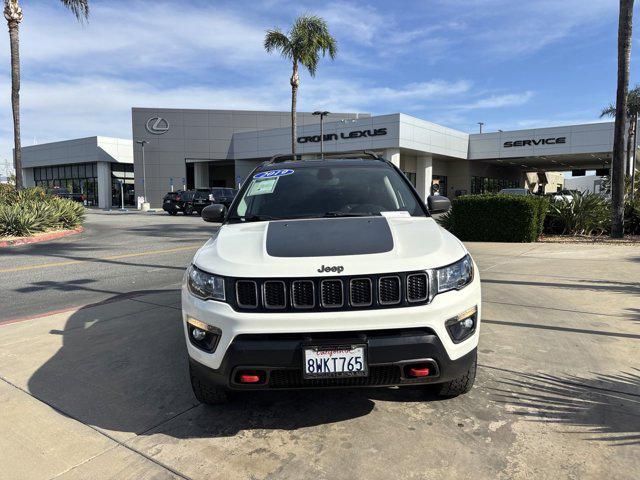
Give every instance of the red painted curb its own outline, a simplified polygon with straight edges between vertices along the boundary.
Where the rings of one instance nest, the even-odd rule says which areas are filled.
[[[60,238],[76,234],[81,232],[85,229],[82,227],[78,227],[74,229],[53,232],[35,237],[22,237],[10,240],[0,241],[0,247],[7,247],[42,242]]]

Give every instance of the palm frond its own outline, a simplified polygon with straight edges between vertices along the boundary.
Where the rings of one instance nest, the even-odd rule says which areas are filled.
[[[616,113],[616,108],[614,104],[608,104],[610,105],[601,110],[600,118],[607,116],[610,117],[615,117]]]
[[[290,40],[281,30],[276,28],[272,30],[268,30],[264,42],[264,47],[267,52],[279,51],[284,58],[292,58],[292,44]]]
[[[78,21],[83,21],[88,19],[89,13],[89,0],[60,0],[62,4],[68,8],[74,15]]]
[[[328,53],[331,58],[334,59],[337,52],[337,43],[334,37],[330,34],[328,26],[325,20],[318,16],[305,14],[297,18],[290,32],[290,36],[293,47],[294,56],[299,59],[301,64],[305,66],[309,72],[311,76],[315,76],[320,57],[320,52],[324,56]]]

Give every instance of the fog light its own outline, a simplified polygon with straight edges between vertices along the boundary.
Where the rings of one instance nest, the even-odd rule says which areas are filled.
[[[204,339],[206,335],[206,333],[205,331],[198,328],[194,328],[192,331],[192,336],[194,340],[199,341],[200,341]]]
[[[459,343],[470,337],[476,331],[477,315],[477,307],[475,306],[457,315],[457,316],[446,321],[445,325],[451,338],[454,343]]]
[[[191,344],[207,352],[211,353],[215,351],[217,345],[221,335],[220,329],[203,322],[192,317],[188,316],[186,320],[189,339]]]

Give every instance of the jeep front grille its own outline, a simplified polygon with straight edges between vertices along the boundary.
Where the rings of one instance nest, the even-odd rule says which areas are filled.
[[[367,278],[357,278],[350,281],[350,304],[355,307],[366,307],[372,305],[372,286],[371,279]]]
[[[407,300],[412,303],[416,302],[420,302],[426,300],[428,296],[428,279],[426,273],[420,273],[418,274],[412,274],[407,276]]]
[[[263,282],[263,297],[264,307],[268,309],[280,309],[285,308],[287,304],[286,299],[286,285],[284,281],[278,280],[275,281],[272,280]]]
[[[315,289],[314,282],[310,280],[294,280],[292,283],[292,304],[293,308],[313,308],[315,305]]]
[[[258,299],[257,284],[255,281],[245,280],[238,280],[236,283],[236,297],[237,303],[240,308],[249,308],[254,309],[258,307]]]
[[[384,305],[398,304],[401,300],[401,279],[397,276],[386,276],[379,279],[379,302]]]
[[[390,274],[355,276],[300,278],[235,279],[229,278],[225,279],[227,291],[235,291],[237,295],[227,297],[234,310],[262,312],[287,311],[316,311],[373,309],[406,307],[427,304],[429,300],[429,275],[423,271]]]
[[[339,279],[334,279],[328,280],[326,279],[321,281],[321,305],[325,308],[341,308],[344,304],[343,282]]]

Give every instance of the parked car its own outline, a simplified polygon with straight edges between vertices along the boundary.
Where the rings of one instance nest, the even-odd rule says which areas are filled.
[[[499,194],[514,195],[523,195],[528,196],[533,194],[529,189],[525,188],[503,188],[498,192]]]
[[[175,215],[182,210],[182,196],[185,192],[181,190],[178,191],[167,192],[163,198],[163,210],[167,212],[171,215]]]
[[[192,215],[194,212],[199,214],[199,209],[196,202],[202,198],[207,198],[207,194],[203,192],[199,192],[194,190],[188,190],[186,191],[168,192],[163,199],[163,210],[167,211],[170,215],[175,215],[179,212],[181,212],[185,215]]]
[[[55,188],[47,189],[46,193],[60,198],[66,198],[84,204],[86,199],[85,195],[81,193],[77,193],[69,192],[68,188],[58,187],[53,187]]]
[[[201,193],[206,193],[207,195],[198,197],[197,201],[194,202],[194,210],[197,206],[197,211],[201,212],[205,206],[216,203],[224,205],[229,208],[238,191],[232,188],[218,187],[212,187],[214,188],[200,189],[196,190]]]
[[[564,200],[568,202],[572,202],[573,200],[574,195],[574,191],[568,190],[562,190],[549,194],[548,195],[552,201],[560,201]]]
[[[202,219],[209,222],[223,222],[215,234],[195,255],[186,273],[182,289],[183,328],[189,357],[191,386],[198,401],[209,405],[227,401],[230,392],[272,389],[410,385],[434,388],[438,395],[449,397],[469,392],[475,380],[481,311],[481,287],[477,267],[463,243],[436,223],[430,214],[447,211],[451,204],[445,196],[428,196],[427,206],[395,164],[377,159],[327,159],[316,161],[267,161],[251,173],[230,210],[220,203],[204,207]]]

